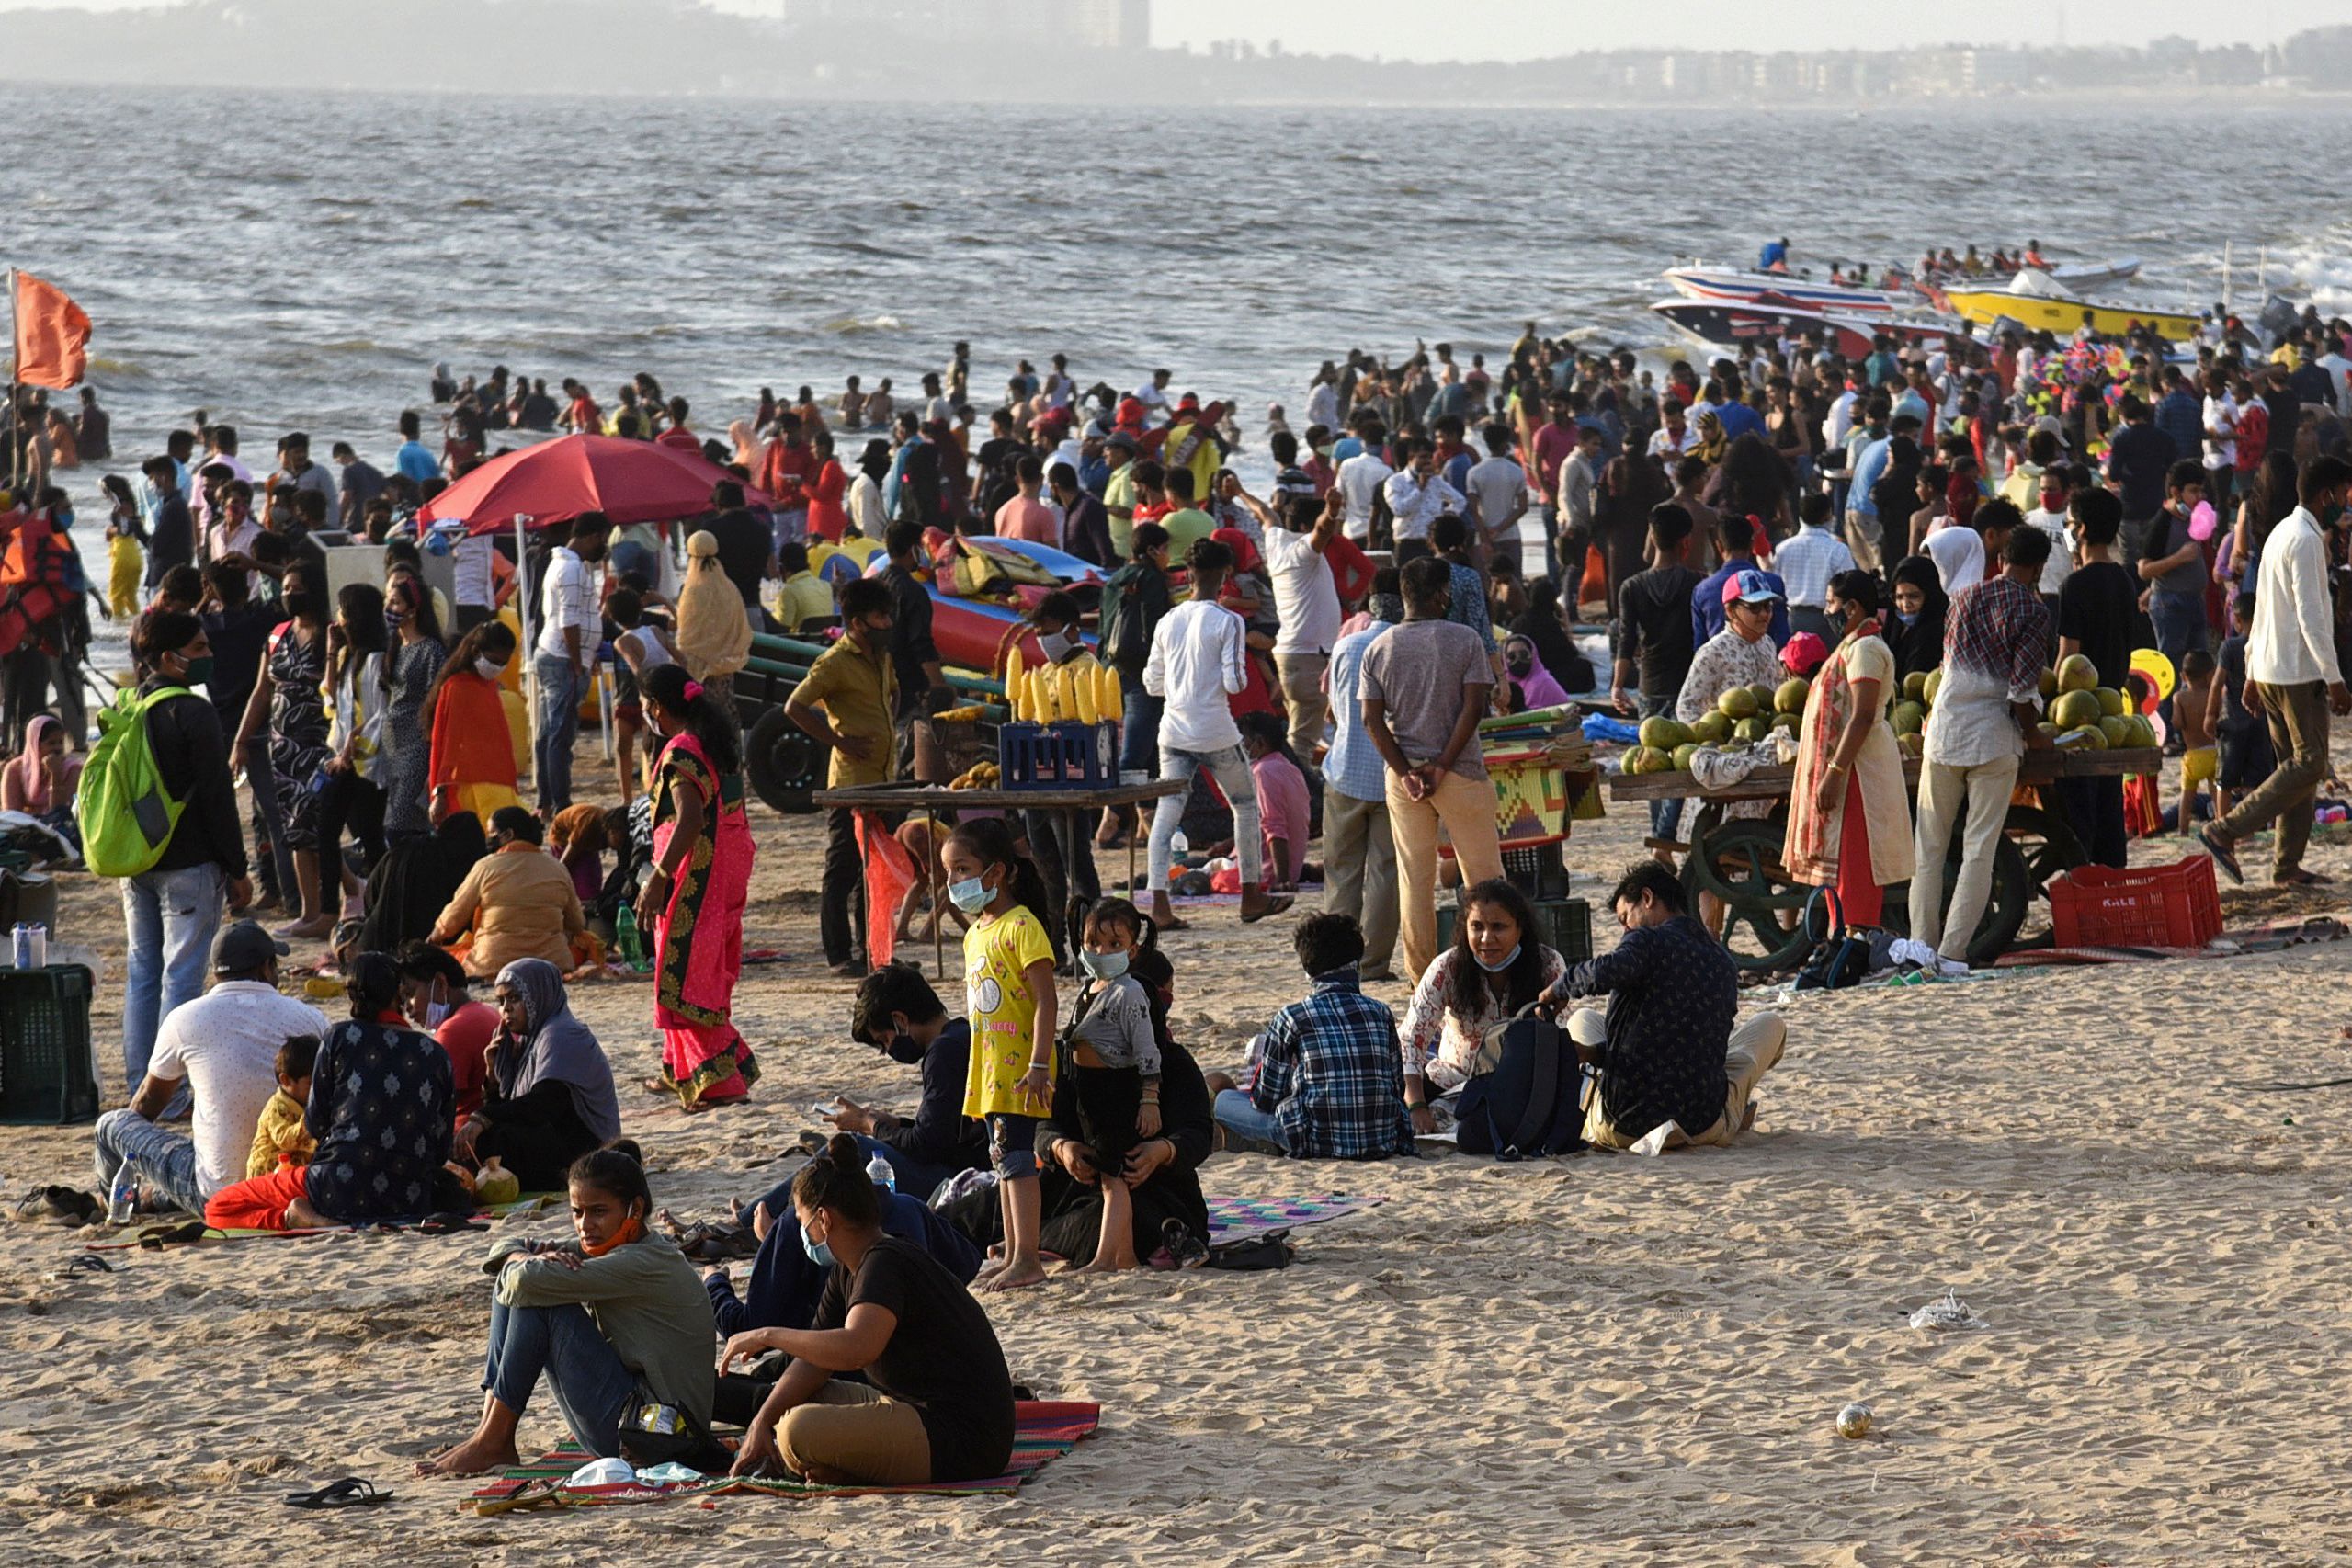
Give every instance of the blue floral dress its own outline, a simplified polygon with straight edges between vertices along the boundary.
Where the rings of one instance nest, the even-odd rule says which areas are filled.
[[[321,1214],[345,1223],[381,1219],[420,1217],[432,1211],[433,1179],[450,1155],[454,1094],[449,1058],[431,1036],[386,1024],[346,1021],[328,1032],[317,1055],[305,1125],[318,1146],[307,1171],[306,1196]]]

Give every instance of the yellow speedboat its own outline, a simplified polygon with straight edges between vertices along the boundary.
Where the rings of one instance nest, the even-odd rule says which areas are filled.
[[[1995,290],[1952,290],[1947,295],[1950,310],[1973,323],[1987,325],[2005,316],[2030,328],[2064,335],[2080,329],[2087,312],[2094,329],[2103,335],[2120,335],[2136,326],[2152,329],[2167,341],[2186,341],[2194,338],[2202,324],[2196,315],[2101,304],[2072,297],[2049,278],[2028,271],[2019,273],[2006,288]]]

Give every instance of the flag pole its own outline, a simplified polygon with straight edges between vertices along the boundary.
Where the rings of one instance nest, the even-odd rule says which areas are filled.
[[[7,393],[10,489],[14,492],[21,489],[21,467],[24,449],[20,422],[18,375],[21,357],[18,336],[17,290],[17,269],[10,267],[7,277],[10,325]]]
[[[531,625],[532,591],[528,555],[528,514],[517,513],[513,517],[517,552],[516,564],[517,585],[516,599],[520,636],[517,656],[522,662],[529,708],[529,723],[533,726],[534,759],[537,754],[535,727],[539,718],[540,707]],[[538,784],[534,760],[534,788]]]

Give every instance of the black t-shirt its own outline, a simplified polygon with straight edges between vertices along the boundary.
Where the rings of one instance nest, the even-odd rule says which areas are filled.
[[[2129,669],[2130,640],[2138,597],[2130,575],[2119,562],[2095,562],[2075,570],[2065,581],[2059,595],[2058,635],[2074,642],[2097,668],[2100,684],[2121,690]]]
[[[1684,565],[1648,569],[1624,581],[1619,597],[1621,623],[1619,657],[1637,662],[1641,693],[1647,701],[1671,701],[1678,695],[1693,657],[1692,594],[1703,579],[1700,574]]]
[[[760,589],[774,546],[772,535],[748,510],[731,509],[720,513],[703,526],[713,535],[718,546],[717,555],[722,570],[737,589],[745,607],[758,606]]]
[[[841,1328],[853,1306],[869,1302],[892,1312],[898,1322],[884,1352],[863,1369],[874,1389],[918,1410],[931,1448],[932,1483],[991,1479],[1006,1472],[1015,1437],[1014,1397],[1009,1371],[989,1320],[967,1288],[920,1248],[886,1234],[869,1249],[853,1277],[846,1267],[835,1268],[821,1298],[812,1328],[818,1332]]]

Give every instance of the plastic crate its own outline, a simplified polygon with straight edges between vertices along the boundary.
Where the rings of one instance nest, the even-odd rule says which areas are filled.
[[[1014,790],[1106,789],[1115,787],[1119,778],[1119,728],[1116,722],[1104,722],[1092,724],[1074,721],[1041,724],[1028,722],[1006,723],[999,728],[998,744],[1003,789]]]
[[[1534,905],[1537,925],[1542,944],[1552,948],[1571,965],[1593,958],[1590,905],[1582,898],[1537,901]],[[1453,946],[1458,918],[1457,902],[1441,902],[1437,910],[1437,945],[1441,951]]]
[[[0,969],[0,1123],[62,1125],[95,1121],[101,1108],[88,1024],[94,976],[86,967],[70,965],[31,970]]]
[[[2208,944],[2221,933],[2222,924],[2212,861],[2200,854],[2169,866],[2121,870],[2100,867],[2086,867],[2054,880],[2049,886],[2054,939],[2060,948],[2112,946],[2195,948]]]
[[[1528,848],[1503,848],[1502,858],[1506,878],[1537,902],[1567,898],[1571,891],[1571,877],[1564,864],[1561,843],[1556,842]]]

